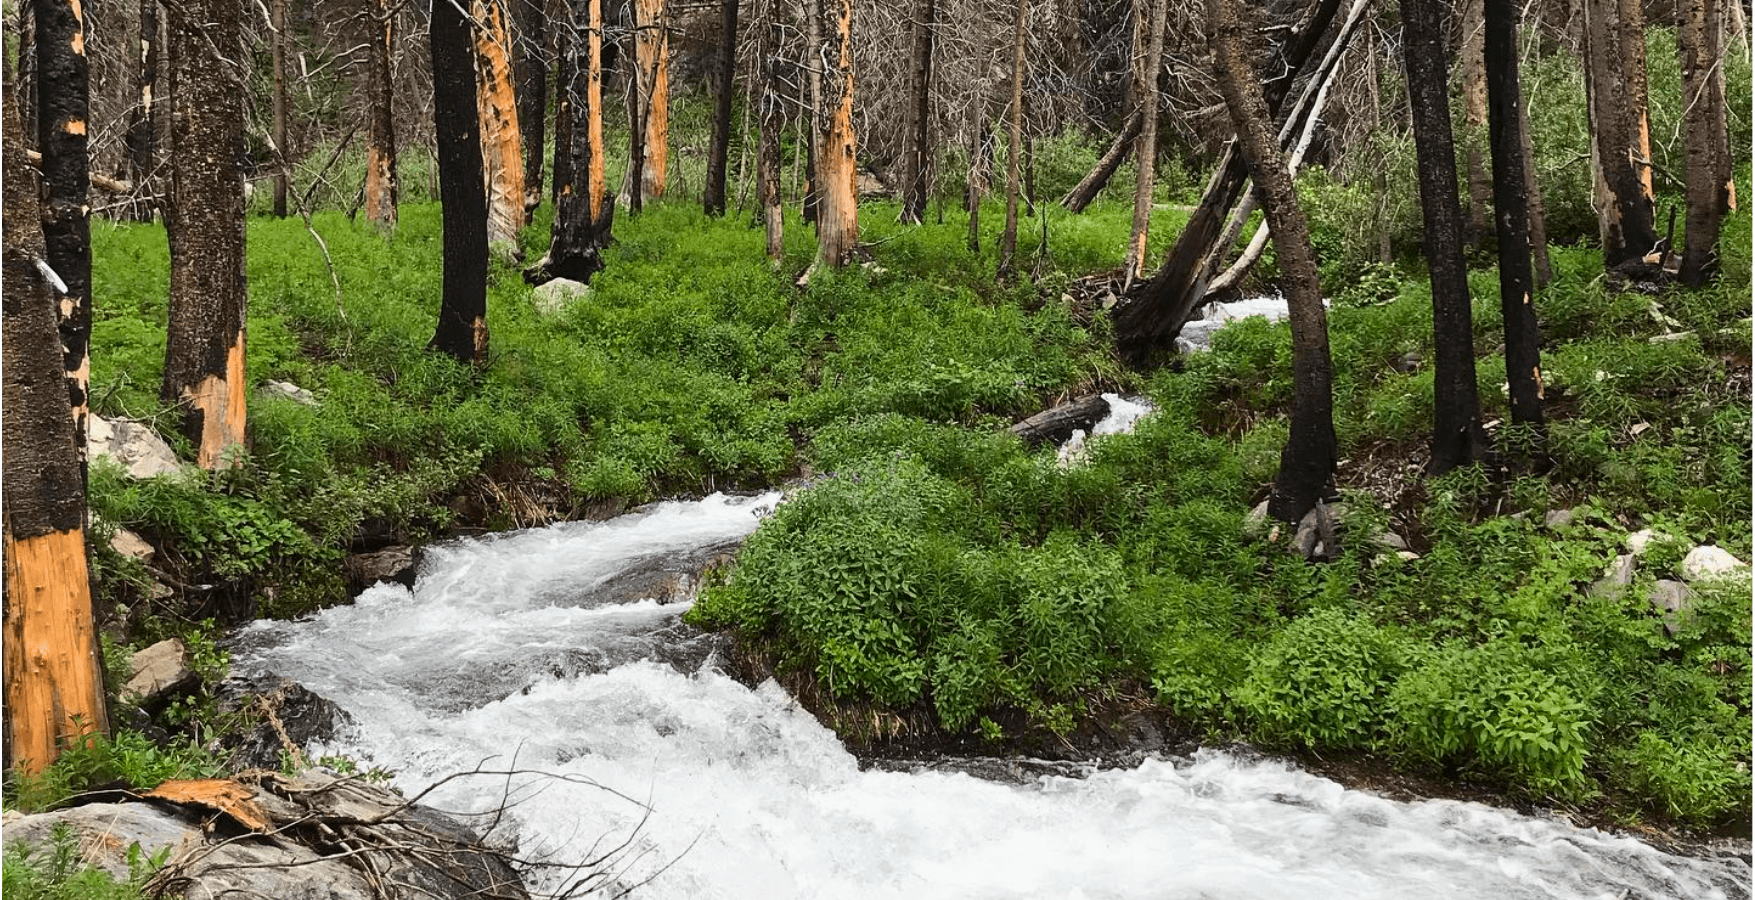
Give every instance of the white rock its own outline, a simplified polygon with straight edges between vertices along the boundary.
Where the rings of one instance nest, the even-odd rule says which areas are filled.
[[[1403,561],[1413,561],[1421,558],[1419,554],[1408,550],[1400,550],[1396,552],[1396,556]]]
[[[310,391],[289,382],[271,380],[264,383],[260,389],[261,394],[273,397],[282,397],[304,405],[314,407],[318,405],[316,398]]]
[[[1544,527],[1553,530],[1560,530],[1570,526],[1574,520],[1574,512],[1570,509],[1554,509],[1548,511],[1544,518]]]
[[[1658,535],[1650,529],[1643,529],[1629,535],[1626,541],[1626,545],[1630,553],[1635,556],[1641,555],[1653,541],[1657,539]]]
[[[91,457],[109,456],[121,464],[130,476],[137,479],[177,473],[181,470],[181,465],[170,447],[147,426],[124,419],[108,420],[92,414],[88,420],[88,450]]]
[[[121,555],[132,558],[144,563],[149,563],[155,554],[154,547],[136,534],[126,529],[118,529],[112,537],[110,543],[111,548]]]
[[[591,289],[587,284],[564,278],[556,278],[535,288],[532,294],[533,303],[538,311],[546,315],[557,315],[577,299],[589,296]]]
[[[1682,563],[1682,576],[1690,581],[1694,581],[1725,576],[1747,568],[1747,564],[1721,548],[1709,545],[1695,547],[1687,554]]]

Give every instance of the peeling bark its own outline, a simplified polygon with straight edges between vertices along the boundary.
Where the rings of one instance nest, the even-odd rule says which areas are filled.
[[[1592,161],[1596,176],[1596,201],[1605,267],[1611,269],[1651,253],[1658,247],[1653,203],[1649,194],[1649,133],[1644,104],[1644,50],[1642,17],[1634,0],[1583,0],[1585,79],[1592,143]]]
[[[479,24],[474,31],[475,66],[480,137],[487,205],[487,228],[490,247],[508,248],[513,259],[518,255],[518,234],[524,221],[524,199],[522,145],[510,52],[511,42],[506,22],[504,0],[473,0],[470,12]]]
[[[817,224],[818,250],[815,264],[836,267],[845,265],[858,241],[856,139],[853,121],[853,109],[855,88],[851,40],[852,0],[839,0],[835,23],[836,67],[825,87],[826,115],[822,116],[818,141],[817,184],[821,205]]]
[[[396,10],[389,0],[372,0],[368,47],[368,96],[370,101],[367,169],[364,193],[364,204],[367,220],[387,231],[395,230],[398,220],[399,191],[397,151],[393,115],[393,87],[391,57],[394,47]]]
[[[42,229],[47,246],[47,261],[68,288],[58,298],[60,342],[63,348],[66,389],[76,428],[75,445],[83,468],[85,453],[85,424],[89,409],[90,339],[92,328],[91,256],[87,195],[90,187],[87,125],[89,113],[89,64],[85,54],[85,21],[79,0],[33,0],[36,35],[35,58],[38,84],[37,139],[44,187]]]

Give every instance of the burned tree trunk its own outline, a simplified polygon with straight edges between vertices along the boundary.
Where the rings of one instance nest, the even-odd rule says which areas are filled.
[[[85,54],[85,21],[79,0],[34,0],[38,97],[37,138],[44,187],[42,231],[47,247],[47,261],[66,285],[58,300],[60,338],[64,353],[64,376],[75,429],[75,445],[82,467],[85,459],[85,426],[89,410],[90,340],[92,329],[91,252],[87,195],[89,188],[88,124],[89,104],[89,64]]]
[[[474,0],[470,7],[477,24],[474,30],[474,55],[481,150],[484,166],[488,243],[513,259],[519,256],[518,234],[524,222],[524,201],[522,144],[511,60],[511,40],[505,17],[505,0]]]
[[[230,62],[242,58],[241,6],[222,0],[193,0],[170,8],[172,187],[166,218],[171,267],[166,355],[160,400],[182,408],[182,431],[197,449],[197,463],[207,470],[220,466],[228,454],[244,449],[247,386],[245,371],[246,274],[243,175],[238,162],[244,156],[243,125],[244,88]]]
[[[919,225],[923,220],[928,196],[932,154],[929,139],[932,116],[931,95],[933,51],[936,22],[936,0],[917,0],[913,26],[911,69],[911,101],[906,108],[905,137],[908,143],[905,149],[901,222]]]
[[[572,182],[573,176],[570,170],[574,137],[572,130],[574,98],[569,87],[575,80],[579,54],[579,36],[574,33],[574,15],[570,9],[568,0],[549,0],[550,19],[561,24],[552,29],[556,67],[555,131],[551,185],[552,201],[558,206],[560,199],[560,184]]]
[[[1110,403],[1099,395],[1086,395],[1031,416],[1009,427],[1008,431],[1032,447],[1045,443],[1065,441],[1076,429],[1089,429],[1110,413]]]
[[[1687,204],[1686,241],[1678,278],[1687,286],[1704,286],[1716,265],[1716,253],[1722,219],[1732,206],[1732,191],[1722,68],[1724,57],[1720,31],[1719,0],[1686,0],[1679,36],[1683,90]]]
[[[1425,247],[1432,296],[1435,352],[1434,421],[1428,474],[1438,475],[1483,459],[1489,443],[1481,422],[1473,342],[1472,306],[1463,251],[1466,227],[1458,199],[1457,169],[1451,125],[1442,30],[1446,24],[1442,0],[1402,0],[1403,48],[1416,149]]]
[[[1136,90],[1144,113],[1136,151],[1136,179],[1132,225],[1127,252],[1124,291],[1130,288],[1135,279],[1143,276],[1154,185],[1159,100],[1158,95],[1158,72],[1163,51],[1165,21],[1167,10],[1162,0],[1140,0],[1143,18],[1140,23],[1145,45],[1141,67],[1136,76]]]
[[[783,230],[784,218],[781,191],[780,136],[786,125],[784,103],[780,88],[781,62],[769,56],[776,53],[782,38],[781,25],[775,1],[768,0],[766,14],[762,21],[763,35],[758,51],[762,80],[760,107],[760,134],[757,161],[757,186],[762,213],[768,258],[777,264],[784,257]]]
[[[547,42],[547,18],[543,0],[514,0],[517,35],[518,83],[517,109],[524,154],[524,224],[528,225],[542,200],[544,172],[545,126],[549,61],[546,56]]]
[[[1020,189],[1020,166],[1022,150],[1023,90],[1026,61],[1027,29],[1029,7],[1027,0],[1018,0],[1015,29],[1012,88],[1010,111],[1005,221],[998,247],[998,277],[1003,280],[1012,277],[1017,243],[1018,215],[1018,201]]]
[[[1502,308],[1505,331],[1505,353],[1512,422],[1540,429],[1543,423],[1543,389],[1540,369],[1538,325],[1534,309],[1523,143],[1520,132],[1523,119],[1518,71],[1517,26],[1518,10],[1513,0],[1485,0],[1487,85]]]
[[[4,701],[8,766],[33,774],[54,762],[61,750],[85,736],[109,730],[93,611],[85,536],[86,500],[81,461],[74,442],[74,421],[68,411],[55,309],[56,297],[47,265],[37,181],[26,161],[15,97],[4,105],[3,145],[4,273],[0,293],[0,379],[3,383],[0,459],[4,459],[2,485],[6,503],[4,537]]]
[[[1132,150],[1143,127],[1144,119],[1143,110],[1136,108],[1125,121],[1123,128],[1094,168],[1060,201],[1062,206],[1075,214],[1083,212],[1108,183]]]
[[[1239,200],[1248,181],[1249,169],[1234,145],[1222,154],[1211,180],[1157,275],[1136,292],[1137,296],[1116,311],[1116,340],[1123,353],[1136,361],[1145,359],[1153,350],[1168,345],[1204,297],[1206,281],[1225,248],[1218,244],[1231,208]],[[1259,85],[1271,120],[1277,114],[1285,97],[1315,51],[1338,10],[1341,0],[1320,0],[1280,46],[1274,68],[1279,74]]]
[[[488,331],[485,322],[488,257],[487,202],[475,67],[476,44],[468,18],[454,2],[435,2],[429,32],[433,77],[433,105],[443,223],[443,287],[437,327],[429,347],[467,363],[485,363],[488,346]]]
[[[153,172],[156,149],[154,110],[155,106],[155,88],[158,60],[158,0],[141,0],[139,7],[139,54],[135,85],[138,100],[135,107],[130,110],[125,142],[129,161],[129,177],[136,186],[145,186]],[[146,201],[133,205],[131,216],[135,221],[150,222],[153,217],[153,206]]]
[[[1605,267],[1612,269],[1630,261],[1638,261],[1658,249],[1653,202],[1649,192],[1649,142],[1643,98],[1644,70],[1643,21],[1633,0],[1583,0],[1585,79],[1591,133],[1593,166],[1597,173],[1597,207]]]
[[[288,145],[288,106],[286,64],[286,0],[270,0],[270,28],[272,100],[272,137],[276,153],[282,160],[290,162],[290,151]],[[278,218],[287,217],[288,165],[279,165],[274,178],[273,199],[273,215]]]
[[[703,192],[704,213],[709,216],[722,216],[726,207],[726,173],[732,127],[732,112],[735,87],[738,10],[738,0],[721,0],[721,21],[722,41],[718,72],[719,89],[715,101],[714,126],[709,150],[706,181]]]
[[[856,137],[853,120],[853,110],[855,86],[851,38],[852,0],[839,0],[835,24],[835,69],[825,85],[825,106],[819,120],[817,175],[820,209],[817,223],[818,251],[814,266],[841,267],[847,263],[858,241],[857,198]]]
[[[551,231],[551,245],[543,260],[526,273],[526,281],[539,284],[560,277],[583,283],[605,267],[600,253],[610,240],[614,206],[607,194],[602,118],[602,0],[581,0],[577,12],[584,12],[584,22],[575,21],[575,39],[581,42],[582,57],[574,62],[572,82],[559,87],[570,100],[568,107],[573,118],[569,132],[575,137],[568,151],[567,182],[556,181],[560,197]]]
[[[1332,415],[1332,369],[1319,281],[1306,221],[1299,204],[1278,142],[1271,130],[1271,113],[1258,77],[1242,50],[1246,34],[1232,0],[1209,0],[1210,35],[1220,76],[1219,81],[1250,176],[1261,192],[1282,274],[1281,287],[1288,301],[1293,341],[1293,395],[1290,431],[1269,501],[1268,514],[1281,521],[1298,522],[1331,488],[1336,456],[1336,443]]]
[[[1483,50],[1483,0],[1464,0],[1461,15],[1462,39],[1459,51],[1462,86],[1463,116],[1465,124],[1465,157],[1468,180],[1468,204],[1463,239],[1470,247],[1479,247],[1488,231],[1487,218],[1492,200],[1492,178],[1485,163],[1480,136],[1485,129],[1487,118],[1486,81]],[[1449,9],[1427,10],[1432,14],[1447,16]]]
[[[397,151],[393,117],[393,85],[391,61],[394,46],[396,9],[389,0],[373,0],[368,45],[368,94],[370,99],[367,167],[364,194],[364,205],[368,220],[388,232],[397,226],[399,195]]]

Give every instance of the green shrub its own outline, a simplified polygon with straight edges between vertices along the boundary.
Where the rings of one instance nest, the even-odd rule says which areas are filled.
[[[18,841],[8,844],[4,852],[3,876],[5,896],[14,900],[143,900],[145,883],[154,871],[165,863],[171,848],[167,847],[150,856],[145,855],[137,843],[130,845],[126,854],[131,876],[125,881],[118,881],[103,870],[87,865],[82,858],[79,837],[70,825],[60,824],[53,829],[48,846],[31,846]]]
[[[1397,636],[1339,609],[1326,609],[1297,620],[1274,636],[1256,655],[1249,676],[1238,693],[1239,706],[1257,725],[1257,732],[1268,739],[1312,748],[1363,749],[1372,746],[1379,738],[1387,712],[1387,699],[1404,663]]]
[[[55,808],[73,796],[97,786],[120,782],[138,789],[150,789],[166,780],[213,777],[222,770],[219,761],[194,744],[174,745],[168,748],[160,747],[138,732],[120,729],[112,739],[100,735],[65,749],[53,764],[34,775],[18,775],[8,783],[8,801],[27,811],[43,811]]]

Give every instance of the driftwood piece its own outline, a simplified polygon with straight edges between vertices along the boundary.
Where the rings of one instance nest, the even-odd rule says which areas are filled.
[[[1068,438],[1075,429],[1089,429],[1109,413],[1109,402],[1097,395],[1087,395],[1036,414],[1009,427],[1008,431],[1021,439],[1028,445],[1033,447],[1049,441],[1060,442]]]

